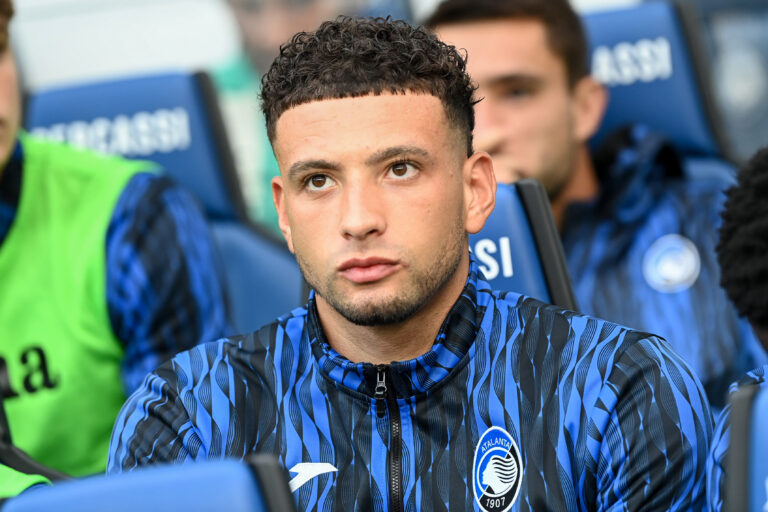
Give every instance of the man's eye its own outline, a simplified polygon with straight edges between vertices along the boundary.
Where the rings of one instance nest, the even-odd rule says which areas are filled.
[[[531,95],[531,90],[527,88],[519,87],[510,87],[505,93],[505,97],[514,99],[517,98],[522,98]]]
[[[333,185],[333,180],[329,176],[322,174],[316,174],[307,179],[307,187],[311,190],[322,190],[327,188]]]
[[[405,178],[410,177],[415,174],[416,168],[412,164],[405,162],[398,162],[391,165],[388,174],[397,178]]]

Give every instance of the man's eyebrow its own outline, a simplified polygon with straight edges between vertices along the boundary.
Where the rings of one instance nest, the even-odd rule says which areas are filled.
[[[364,163],[369,166],[378,164],[395,157],[401,156],[414,155],[429,158],[429,152],[421,147],[402,145],[400,146],[394,146],[378,151],[366,159]]]
[[[486,81],[486,86],[491,87],[500,87],[517,84],[520,85],[525,85],[536,86],[540,85],[543,81],[539,76],[523,73],[508,73],[510,74],[498,75],[493,77]]]
[[[314,159],[312,160],[302,160],[294,163],[288,170],[288,179],[295,179],[297,176],[312,170],[332,170],[337,171],[341,168],[340,164],[320,159]]]

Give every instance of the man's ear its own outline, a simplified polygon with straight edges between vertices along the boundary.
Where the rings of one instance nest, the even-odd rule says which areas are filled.
[[[483,227],[488,217],[495,207],[496,195],[496,180],[491,158],[486,152],[476,152],[466,160],[463,167],[465,200],[465,231],[473,234],[479,232]]]
[[[271,181],[273,199],[278,215],[279,226],[287,243],[289,249],[293,254],[294,250],[292,240],[290,227],[287,214],[285,192],[284,190],[281,176],[272,177],[272,183]]]
[[[581,142],[586,142],[597,132],[604,115],[608,100],[608,93],[605,87],[591,76],[587,76],[579,80],[575,86],[573,91],[574,97],[573,107],[574,123],[574,135]]]

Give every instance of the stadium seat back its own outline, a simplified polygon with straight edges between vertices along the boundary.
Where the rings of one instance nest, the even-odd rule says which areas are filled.
[[[730,159],[730,152],[724,136],[724,127],[714,103],[703,48],[696,38],[692,13],[682,5],[661,1],[650,1],[635,6],[589,13],[583,18],[591,48],[591,73],[609,88],[609,102],[604,120],[592,142],[596,147],[605,139],[606,135],[627,124],[644,124],[661,133],[683,154],[701,157],[716,157]]]
[[[238,333],[250,333],[281,315],[304,303],[306,296],[303,280],[294,256],[282,245],[264,240],[239,224],[232,222],[218,222],[212,224],[212,234],[221,257],[221,274],[224,278],[229,300],[228,307],[233,330]]]
[[[482,271],[494,289],[513,291],[572,310],[577,308],[559,236],[546,193],[542,185],[535,180],[524,179],[512,184],[498,184],[496,206],[480,233],[469,236],[471,249],[480,263]]]
[[[730,444],[726,458],[726,478],[725,511],[764,512],[768,509],[768,434],[765,429],[768,424],[768,387],[753,386],[741,386],[731,398],[731,421]]]
[[[64,510],[83,512],[135,512],[139,511],[162,512],[181,510],[188,512],[214,512],[224,510],[231,512],[291,512],[295,507],[288,485],[287,475],[274,458],[259,455],[252,464],[233,460],[206,461],[193,464],[153,466],[118,475],[98,476],[58,483],[48,487],[34,488],[7,502],[3,508],[3,512],[56,512]]]
[[[178,183],[190,190],[201,202],[208,217],[245,220],[246,216],[243,197],[217,105],[215,91],[208,75],[203,73],[172,72],[61,87],[37,92],[29,97],[26,105],[25,126],[32,133],[101,152],[157,162]]]

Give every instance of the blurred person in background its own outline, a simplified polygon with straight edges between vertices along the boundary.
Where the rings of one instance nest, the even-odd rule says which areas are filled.
[[[751,324],[764,349],[768,352],[768,256],[768,162],[768,146],[756,153],[738,174],[738,183],[728,190],[717,249],[718,260],[722,271],[721,284],[739,311]],[[707,466],[707,487],[708,501],[711,511],[718,512],[723,509],[724,493],[726,482],[725,458],[730,444],[729,406],[725,407],[717,422]],[[749,372],[730,388],[732,393],[740,386],[756,385],[768,387],[768,364]]]
[[[685,179],[677,152],[661,137],[638,125],[615,133],[595,154],[590,153],[587,143],[600,124],[608,98],[604,87],[590,76],[587,43],[580,19],[566,0],[445,0],[425,23],[446,42],[468,52],[468,71],[478,85],[476,148],[491,153],[498,182],[511,182],[523,176],[539,180],[546,188],[561,235],[579,307],[583,312],[661,335],[690,363],[704,384],[713,407],[722,408],[729,383],[766,359],[746,321],[741,320],[718,283],[720,276],[715,254],[716,232],[724,182]]]
[[[206,223],[192,198],[154,170],[152,164],[105,156],[33,137],[20,130],[21,108],[17,70],[10,47],[9,24],[14,12],[10,0],[0,0],[0,277],[0,388],[13,444],[44,465],[76,477],[104,471],[111,428],[120,406],[151,370],[177,352],[226,334],[226,319],[221,286],[214,269],[212,245]]]
[[[286,42],[294,34],[300,31],[314,29],[324,20],[339,14],[358,12],[365,0],[226,0],[238,27],[243,50],[230,62],[214,71],[213,76],[219,92],[219,99],[231,143],[241,183],[251,219],[270,230],[274,234],[281,238],[276,211],[272,200],[271,181],[279,172],[265,129],[259,105],[260,77],[278,53],[280,45]]]

